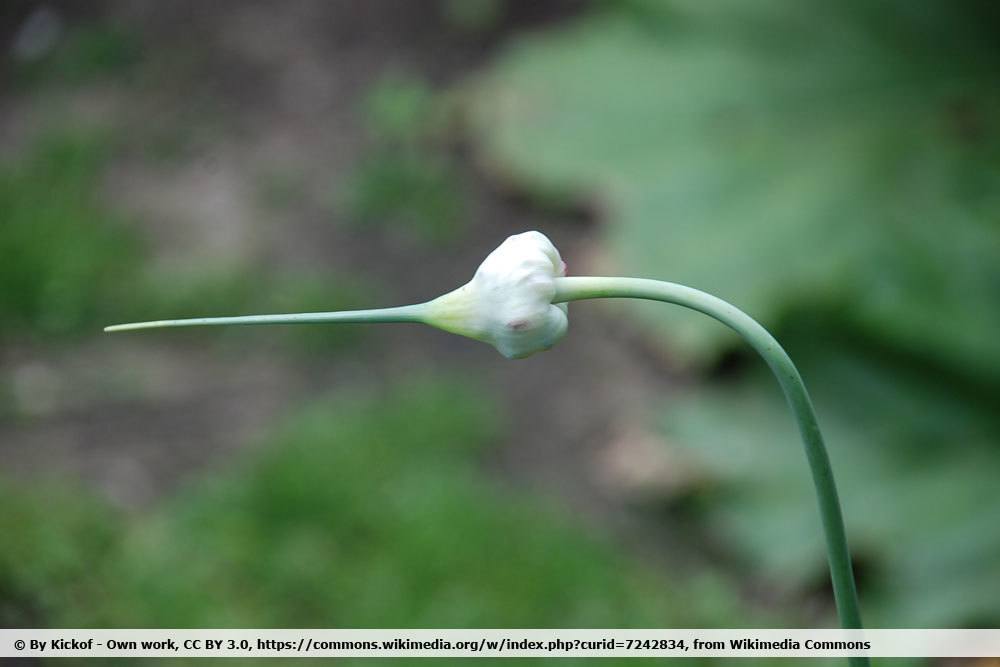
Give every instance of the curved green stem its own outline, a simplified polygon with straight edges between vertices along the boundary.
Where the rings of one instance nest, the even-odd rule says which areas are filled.
[[[834,594],[842,626],[850,630],[862,627],[857,596],[841,511],[831,466],[812,404],[802,380],[792,361],[771,334],[749,316],[721,299],[682,285],[646,279],[607,277],[571,277],[555,279],[554,303],[585,299],[620,297],[654,300],[680,305],[707,314],[735,330],[762,356],[778,379],[798,424],[817,494],[820,514],[825,535]],[[104,331],[117,331],[171,327],[230,325],[325,323],[421,322],[460,333],[436,305],[448,300],[449,294],[423,304],[369,310],[160,320],[109,326]],[[851,665],[868,666],[868,658],[850,658]]]
[[[761,355],[777,378],[797,422],[817,494],[820,514],[825,535],[834,595],[842,626],[849,629],[862,628],[859,606],[842,515],[832,469],[811,401],[799,372],[787,354],[771,334],[747,314],[721,299],[695,289],[676,284],[646,279],[610,277],[569,277],[556,279],[555,302],[617,297],[653,300],[680,305],[703,313],[721,322],[737,332]],[[868,665],[867,658],[855,658],[850,662],[857,665]]]

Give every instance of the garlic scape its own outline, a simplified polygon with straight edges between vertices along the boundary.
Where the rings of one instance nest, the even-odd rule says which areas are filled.
[[[329,323],[416,322],[489,343],[507,358],[522,358],[551,347],[566,334],[568,324],[566,303],[552,304],[556,291],[555,279],[565,275],[565,266],[556,248],[546,236],[535,230],[511,236],[487,256],[469,282],[453,291],[425,303],[380,309],[164,320],[114,325],[104,328],[108,332],[174,327],[280,324]]]
[[[817,496],[821,524],[825,533],[833,590],[843,628],[861,628],[861,618],[843,520],[832,469],[810,397],[794,363],[772,335],[747,314],[722,299],[689,287],[663,281],[618,277],[567,277],[560,254],[547,237],[535,230],[511,236],[487,256],[468,283],[431,301],[415,305],[369,310],[166,320],[110,326],[106,331],[206,325],[285,324],[350,322],[417,322],[492,344],[506,358],[522,358],[551,347],[566,334],[568,324],[566,301],[601,298],[637,298],[675,304],[704,313],[736,331],[765,360],[779,382],[798,425]],[[852,665],[868,665],[867,657],[850,658]]]

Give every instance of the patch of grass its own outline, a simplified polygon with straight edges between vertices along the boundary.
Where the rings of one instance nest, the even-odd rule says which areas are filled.
[[[377,81],[368,92],[362,104],[365,126],[370,135],[378,142],[386,144],[413,144],[429,138],[441,130],[442,115],[439,101],[427,83],[419,79],[390,73]]]
[[[0,335],[26,332],[36,335],[67,334],[98,324],[116,302],[125,301],[137,270],[140,247],[122,219],[103,205],[98,196],[98,177],[109,153],[109,143],[105,134],[79,133],[51,133],[42,137],[20,161],[0,168],[0,254],[4,259],[0,266]]]
[[[71,27],[49,53],[36,60],[20,63],[14,73],[15,79],[23,85],[51,83],[76,84],[122,73],[137,62],[141,55],[141,47],[138,37],[124,27],[116,24],[94,23]]]
[[[0,335],[55,339],[96,332],[106,324],[140,319],[261,312],[290,312],[368,307],[379,299],[372,288],[356,278],[300,272],[271,271],[262,275],[252,267],[236,267],[185,274],[154,275],[142,266],[146,252],[134,229],[101,199],[99,178],[114,148],[106,134],[96,132],[50,132],[43,135],[19,160],[0,168],[0,273]],[[358,329],[349,327],[282,327],[280,336],[296,349],[311,352],[341,348],[357,340]],[[248,336],[249,330],[211,330],[220,335]]]
[[[440,0],[439,5],[441,15],[449,26],[461,33],[476,34],[483,33],[496,28],[503,18],[507,8],[504,0]]]
[[[419,80],[397,76],[387,76],[373,87],[363,105],[364,118],[373,146],[348,179],[341,195],[347,211],[353,218],[364,224],[382,223],[404,228],[421,238],[435,242],[447,241],[458,233],[465,204],[458,166],[444,144],[444,115],[441,102],[427,85]]]
[[[22,598],[39,599],[58,583],[58,603],[44,605],[37,623],[69,627],[696,627],[770,622],[745,613],[719,579],[667,580],[628,560],[607,538],[587,534],[575,521],[539,501],[498,487],[479,470],[476,458],[498,435],[498,418],[491,403],[466,383],[424,379],[381,393],[324,400],[294,415],[274,435],[259,454],[186,489],[151,515],[134,519],[110,556],[90,543],[108,528],[84,532],[75,509],[53,511],[51,539],[30,541],[18,551],[11,552],[36,530],[30,520],[40,512],[5,513],[8,539],[0,542],[0,581],[14,577],[26,581]],[[20,573],[26,562],[49,562],[51,552],[64,555],[72,567],[47,567],[41,576]]]
[[[347,208],[361,224],[390,224],[403,228],[428,241],[446,241],[459,231],[463,204],[457,180],[457,173],[450,161],[415,151],[397,152],[386,151],[372,153],[357,168],[348,182]]]
[[[42,626],[82,601],[73,598],[82,590],[97,584],[98,565],[117,552],[121,539],[122,518],[85,492],[57,483],[34,484],[29,488],[0,483],[0,536],[0,624],[4,627],[31,627]]]

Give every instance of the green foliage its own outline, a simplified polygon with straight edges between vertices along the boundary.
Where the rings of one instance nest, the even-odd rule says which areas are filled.
[[[365,126],[371,137],[379,143],[411,145],[427,138],[437,129],[440,123],[439,103],[430,87],[422,80],[400,75],[388,74],[379,79],[368,92],[362,104]]]
[[[596,200],[609,219],[606,234],[618,272],[691,284],[730,300],[779,333],[803,368],[831,446],[854,547],[862,561],[862,603],[873,625],[997,624],[999,517],[995,508],[1000,372],[1000,92],[995,38],[999,17],[990,3],[904,2],[716,2],[631,0],[602,4],[579,21],[516,41],[468,92],[470,125],[493,172],[547,198]],[[706,479],[694,497],[710,525],[791,592],[826,588],[825,561],[809,477],[792,422],[771,378],[760,375],[671,401],[666,426],[670,442]],[[703,316],[653,304],[642,310],[679,356],[695,363],[713,362],[737,340],[727,329]],[[796,331],[789,323],[818,320],[823,327]]]
[[[466,384],[424,379],[381,393],[322,401],[290,418],[250,460],[241,460],[215,477],[188,486],[155,512],[127,519],[95,511],[76,496],[75,504],[45,497],[3,495],[0,583],[18,592],[4,618],[22,618],[25,601],[32,603],[34,625],[65,627],[632,627],[768,625],[772,619],[750,616],[720,579],[699,574],[665,580],[624,557],[606,539],[588,535],[560,512],[496,486],[477,467],[478,454],[497,436],[497,418],[490,403]]]
[[[321,404],[293,419],[268,443],[259,460],[182,494],[158,521],[148,522],[129,545],[117,578],[124,584],[113,605],[100,611],[110,624],[137,622],[166,627],[296,627],[416,627],[558,625],[577,627],[606,623],[643,624],[664,611],[661,598],[643,594],[639,577],[618,572],[623,562],[608,545],[582,536],[566,520],[506,496],[486,482],[472,465],[477,451],[494,436],[490,406],[460,387],[425,382],[384,396]],[[156,572],[185,571],[184,578],[154,576]]]
[[[0,254],[4,259],[0,266],[0,335],[26,331],[46,335],[71,333],[93,325],[107,315],[113,302],[127,294],[128,284],[135,276],[138,246],[124,223],[99,202],[98,177],[109,151],[106,138],[98,134],[75,134],[46,134],[20,161],[0,167]]]
[[[461,32],[474,34],[487,31],[497,26],[506,11],[506,0],[439,0],[440,10],[443,17],[449,25]]]
[[[464,205],[458,167],[442,142],[443,114],[441,103],[426,84],[418,80],[399,76],[387,76],[378,82],[369,93],[363,107],[366,123],[373,145],[348,179],[342,195],[348,212],[362,223],[388,223],[405,228],[420,238],[440,242],[450,239],[459,231]]]
[[[847,341],[824,340],[842,351],[835,358],[803,342],[791,349],[807,382],[820,377],[824,382],[811,383],[840,488],[852,549],[860,566],[862,598],[868,624],[877,627],[994,627],[1000,620],[1000,563],[995,556],[1000,548],[1000,510],[996,498],[997,444],[1000,440],[1000,407],[995,396],[942,384],[937,374],[907,370],[877,354],[852,347]],[[662,423],[673,454],[701,473],[699,488],[713,490],[699,499],[707,523],[786,591],[826,587],[827,568],[813,489],[792,419],[771,375],[763,371],[730,385],[705,390],[671,400]],[[797,341],[817,340],[803,335]]]
[[[416,233],[418,237],[433,241],[445,241],[453,236],[456,231],[462,207],[460,195],[456,182],[458,175],[451,162],[416,152],[379,153],[369,156],[357,167],[348,185],[348,208],[364,224],[389,221]]]
[[[568,26],[515,42],[471,92],[470,120],[485,157],[498,173],[536,192],[600,200],[610,219],[607,235],[620,272],[691,284],[727,298],[770,325],[795,307],[835,310],[863,334],[970,375],[1000,379],[1000,244],[997,210],[1000,203],[1000,89],[997,85],[996,15],[985,2],[960,9],[947,2],[829,3],[796,1],[651,3],[635,0],[610,6]],[[654,306],[644,311],[688,360],[711,361],[736,339],[703,318]]]
[[[313,311],[364,307],[376,300],[373,290],[359,279],[333,275],[270,271],[262,275],[247,265],[182,274],[157,275],[141,267],[145,252],[133,229],[101,200],[100,177],[113,149],[106,135],[98,132],[52,133],[43,134],[23,156],[0,168],[0,256],[6,258],[0,267],[0,336],[66,337],[94,331],[111,322],[163,317],[171,314],[196,316],[231,313]],[[357,341],[358,329],[349,327],[298,327],[282,329],[286,338],[304,351],[328,351]],[[218,335],[251,335],[249,331],[219,331]]]
[[[47,83],[52,82],[75,84],[121,73],[136,63],[141,56],[141,46],[136,36],[121,25],[95,23],[72,27],[50,52],[39,60],[20,64],[15,71],[18,80],[24,83]]]
[[[100,564],[116,550],[120,537],[120,518],[85,493],[64,485],[35,483],[31,488],[0,484],[0,535],[4,536],[0,542],[0,624],[4,627],[37,627],[58,616],[66,609],[80,603],[75,597],[79,589],[92,585]]]

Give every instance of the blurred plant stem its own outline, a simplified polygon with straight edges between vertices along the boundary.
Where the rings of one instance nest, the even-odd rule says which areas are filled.
[[[801,376],[791,359],[771,334],[747,314],[721,299],[689,287],[656,280],[614,277],[570,277],[556,279],[555,303],[598,298],[633,298],[659,301],[678,305],[706,314],[731,328],[762,356],[776,377],[794,414],[803,442],[817,495],[820,514],[825,534],[834,595],[842,626],[847,629],[860,629],[862,625],[856,589],[838,494],[828,455],[811,401]],[[850,665],[869,665],[868,658],[850,658]]]

